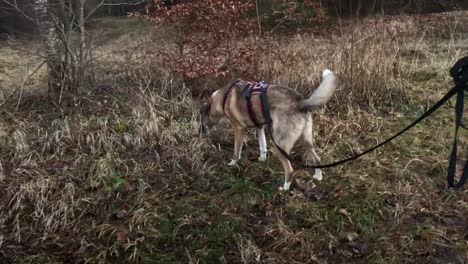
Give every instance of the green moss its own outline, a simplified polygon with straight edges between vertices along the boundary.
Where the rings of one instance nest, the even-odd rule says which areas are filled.
[[[367,192],[365,193],[358,193],[351,195],[345,200],[339,200],[333,203],[328,219],[329,227],[336,232],[341,232],[349,228],[363,233],[367,238],[374,238],[379,235],[378,230],[384,226],[381,213],[385,212],[384,201],[380,195],[374,192]]]

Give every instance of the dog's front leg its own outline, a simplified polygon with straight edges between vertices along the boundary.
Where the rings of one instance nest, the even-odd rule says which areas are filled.
[[[267,157],[267,146],[264,127],[260,127],[262,128],[257,128],[257,133],[259,144],[260,154],[259,161],[265,161]]]
[[[241,157],[241,153],[243,144],[244,134],[244,128],[238,127],[237,127],[235,128],[234,129],[235,142],[234,149],[234,155],[233,159],[227,164],[230,166],[236,165],[238,161],[239,161]]]

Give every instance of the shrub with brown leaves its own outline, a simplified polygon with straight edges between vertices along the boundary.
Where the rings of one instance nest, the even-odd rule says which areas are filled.
[[[261,34],[262,18],[274,17],[280,26],[285,21],[305,20],[312,17],[323,17],[324,13],[319,1],[311,0],[307,1],[287,0],[282,0],[270,2],[246,0],[203,0],[181,1],[176,3],[160,0],[156,0],[146,8],[146,14],[140,15],[160,26],[172,26],[176,37],[175,43],[176,47],[175,51],[161,50],[156,51],[169,68],[180,74],[186,80],[195,80],[207,76],[211,76],[227,78],[233,78],[233,71],[242,72],[244,76],[255,77],[260,54],[273,52],[266,41],[262,41],[257,38],[252,42],[242,38],[256,32]],[[233,47],[234,40],[244,42],[241,46]],[[307,10],[313,12],[301,12]]]

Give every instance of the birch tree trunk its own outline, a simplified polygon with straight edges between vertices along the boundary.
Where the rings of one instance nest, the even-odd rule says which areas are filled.
[[[60,103],[61,94],[60,65],[60,56],[58,46],[58,34],[57,34],[52,15],[50,4],[48,0],[33,0],[34,9],[41,37],[44,43],[46,53],[47,61],[48,85],[48,89],[49,95],[55,103]]]
[[[79,62],[79,66],[78,77],[80,84],[76,89],[81,89],[82,82],[86,79],[85,73],[87,61],[86,54],[87,56],[87,40],[85,28],[85,23],[84,8],[86,1],[87,0],[80,0],[79,11],[78,23],[80,32],[80,42],[79,57],[80,55]],[[81,91],[77,91],[78,93]]]

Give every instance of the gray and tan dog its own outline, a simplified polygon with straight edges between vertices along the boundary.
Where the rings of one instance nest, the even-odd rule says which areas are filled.
[[[307,156],[312,159],[313,164],[319,164],[320,160],[313,148],[312,119],[311,112],[319,108],[330,100],[338,84],[338,77],[329,70],[325,70],[322,75],[323,80],[319,86],[308,99],[304,99],[299,93],[290,88],[278,85],[271,85],[267,92],[268,104],[273,126],[273,137],[278,146],[289,154],[296,142],[300,139],[307,148]],[[235,139],[234,156],[229,165],[234,165],[241,157],[241,153],[244,137],[245,129],[256,127],[247,111],[247,102],[243,94],[244,85],[240,82],[231,87],[225,87],[214,92],[209,99],[209,102],[204,104],[200,110],[201,117],[200,136],[204,138],[208,133],[210,128],[217,124],[225,117],[229,120],[234,132]],[[289,160],[277,149],[276,154],[284,168],[285,182],[281,189],[287,191],[293,179],[293,169]],[[261,109],[260,96],[252,96],[251,101],[255,118],[263,124],[266,122]],[[257,128],[260,150],[260,161],[265,160],[267,151],[264,127]],[[316,169],[313,178],[322,181],[322,174],[320,169]]]

